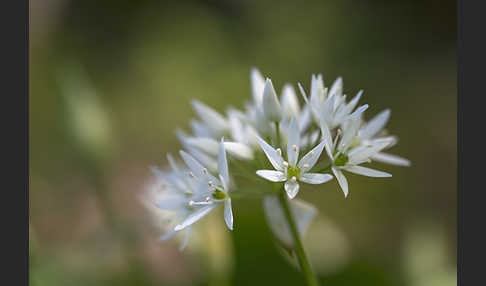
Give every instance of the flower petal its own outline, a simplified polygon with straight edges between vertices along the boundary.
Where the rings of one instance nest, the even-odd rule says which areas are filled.
[[[356,165],[362,163],[366,161],[372,156],[379,152],[388,146],[389,146],[389,142],[384,141],[386,142],[380,142],[370,146],[360,146],[353,149],[348,153],[349,161],[350,164],[354,164]]]
[[[263,99],[263,91],[265,83],[263,77],[257,68],[252,68],[250,72],[250,79],[252,90],[252,94],[254,101],[257,106],[261,106]]]
[[[310,151],[303,157],[301,159],[298,164],[298,168],[299,168],[301,172],[306,172],[311,169],[316,163],[322,152],[324,148],[324,146],[328,143],[325,141],[321,141],[320,144],[315,147]]]
[[[390,111],[389,109],[385,109],[385,110],[381,112],[372,119],[359,131],[359,135],[358,135],[361,140],[371,139],[373,137],[380,131],[381,131],[386,124],[389,119],[390,115]]]
[[[258,136],[256,138],[260,146],[264,152],[268,159],[272,165],[276,170],[283,171],[284,168],[283,163],[283,159],[273,147],[271,146]]]
[[[343,169],[349,172],[353,173],[370,177],[391,177],[392,175],[388,173],[361,166],[357,166],[353,165],[355,166],[347,166],[343,167]]]
[[[174,229],[175,231],[179,231],[191,225],[199,220],[211,212],[217,205],[218,204],[210,204],[199,209],[192,213],[181,223],[177,225]]]
[[[197,100],[192,100],[192,104],[194,109],[200,118],[211,130],[217,134],[221,133],[228,129],[229,126],[227,121],[221,114],[217,112],[213,109],[208,106]]]
[[[268,77],[266,80],[265,86],[263,90],[263,111],[266,119],[271,122],[277,122],[281,120],[282,116],[282,112],[280,104],[276,93],[271,80]]]
[[[164,234],[159,237],[159,241],[167,241],[169,240],[177,234],[177,231],[173,230],[170,231]]]
[[[204,166],[197,161],[194,157],[182,150],[181,149],[180,154],[182,158],[191,171],[192,171],[193,175],[199,178],[203,178],[207,180],[211,180],[215,182],[219,182],[218,181],[214,176],[210,174]]]
[[[300,132],[298,124],[295,118],[296,117],[292,117],[289,128],[288,129],[288,135],[287,152],[288,162],[290,166],[296,166],[298,158],[300,146]]]
[[[411,165],[410,161],[404,158],[400,157],[396,155],[380,152],[379,152],[370,157],[372,158],[370,159],[377,161],[394,165],[401,166],[407,166],[407,167]]]
[[[329,174],[313,173],[306,173],[299,178],[300,181],[310,184],[321,184],[326,182],[332,179],[334,177],[333,176]]]
[[[256,174],[265,179],[274,182],[282,182],[287,180],[287,179],[284,173],[280,171],[268,170],[259,170],[255,172],[257,173]]]
[[[338,169],[334,167],[332,167],[332,170],[344,194],[346,198],[348,194],[348,185],[347,180],[341,170]]]
[[[325,144],[325,148],[328,155],[331,160],[335,159],[332,157],[333,150],[332,146],[333,144],[331,133],[327,124],[323,117],[322,119],[321,117],[320,124],[322,137]]]
[[[282,90],[281,103],[282,101],[282,108],[283,112],[287,117],[298,116],[300,112],[300,108],[296,93],[295,92],[294,88],[289,84],[285,84]]]
[[[199,149],[209,154],[209,155],[216,156],[218,153],[218,142],[215,140],[211,138],[197,137],[189,137],[185,139],[187,140],[186,141],[189,145]]]
[[[228,165],[225,148],[224,143],[224,138],[223,136],[219,145],[218,156],[218,170],[219,174],[223,177],[224,181],[224,185],[228,185],[229,183],[229,178]]]
[[[245,144],[236,142],[224,142],[224,146],[228,153],[233,156],[239,159],[246,160],[251,160],[254,158],[253,155],[253,150]]]
[[[231,199],[229,198],[225,200],[224,205],[224,217],[227,227],[231,230],[233,230],[233,217]]]
[[[289,199],[293,199],[297,194],[299,190],[299,186],[300,187],[297,181],[289,180],[287,180],[284,185],[285,190]]]

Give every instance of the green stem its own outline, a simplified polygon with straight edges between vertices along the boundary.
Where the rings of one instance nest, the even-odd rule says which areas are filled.
[[[318,286],[319,282],[313,272],[309,261],[305,253],[302,242],[298,233],[297,227],[290,210],[288,199],[285,190],[282,188],[280,195],[280,199],[283,210],[284,210],[285,216],[288,222],[294,242],[294,249],[296,253],[300,267],[306,278],[308,286]]]

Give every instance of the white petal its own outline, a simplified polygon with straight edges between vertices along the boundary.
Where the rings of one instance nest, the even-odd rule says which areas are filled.
[[[194,158],[194,157],[182,150],[180,152],[181,157],[194,175],[199,178],[204,178],[207,180],[212,180],[215,182],[219,181],[207,171],[205,167]]]
[[[179,249],[181,251],[183,251],[185,248],[187,244],[191,231],[191,227],[187,227],[185,231],[184,237]]]
[[[347,104],[346,109],[346,114],[348,114],[354,109],[363,93],[363,90],[360,90],[354,98]]]
[[[228,129],[229,126],[228,123],[224,117],[213,109],[208,106],[197,100],[192,100],[192,104],[194,109],[200,118],[211,130],[217,134],[221,133]]]
[[[320,123],[321,130],[323,141],[325,144],[325,148],[328,155],[331,160],[333,160],[334,159],[332,153],[333,153],[333,149],[332,147],[333,143],[331,133],[327,124],[325,120],[321,118]]]
[[[300,112],[300,108],[296,93],[295,92],[294,88],[289,84],[285,84],[282,91],[281,101],[282,103],[282,109],[284,113],[287,117],[298,116]]]
[[[348,153],[349,161],[349,163],[357,165],[366,161],[372,156],[379,152],[388,146],[389,146],[389,142],[384,141],[371,146],[360,146],[353,149]]]
[[[359,107],[351,114],[348,116],[351,118],[359,117],[364,111],[368,109],[368,104],[364,104],[366,105],[363,105]]]
[[[258,170],[257,172],[256,170],[256,174],[263,178],[273,182],[282,182],[287,180],[287,179],[284,173],[280,171],[268,170]]]
[[[355,118],[351,118],[345,122],[343,130],[343,136],[338,147],[338,150],[346,150],[351,144],[353,140],[356,136],[359,128],[360,122],[361,121],[360,117],[353,117]]]
[[[185,147],[190,154],[199,161],[202,165],[207,167],[209,171],[214,172],[218,171],[217,170],[217,160],[203,152],[189,145],[185,146]]]
[[[250,78],[252,90],[252,94],[254,101],[259,107],[262,103],[263,95],[264,84],[265,85],[264,79],[261,74],[256,68],[252,68],[250,72]]]
[[[301,172],[306,172],[311,169],[315,165],[323,150],[326,143],[325,141],[321,141],[320,144],[315,147],[310,151],[299,161],[298,166]]]
[[[348,185],[347,180],[342,172],[338,169],[334,167],[332,167],[332,170],[344,194],[346,198],[348,194]]]
[[[386,124],[390,116],[390,111],[391,110],[387,109],[381,112],[372,119],[359,131],[359,135],[360,139],[364,140],[365,139],[369,139],[373,137],[379,132],[381,131]]]
[[[256,138],[260,146],[264,152],[268,159],[272,165],[276,170],[283,171],[284,168],[283,163],[283,159],[273,147],[271,146],[258,136]]]
[[[300,187],[297,181],[289,180],[287,180],[284,185],[285,190],[289,199],[293,199],[297,194],[299,190],[299,186]]]
[[[221,141],[219,145],[218,158],[218,170],[219,174],[223,177],[225,184],[224,182],[225,185],[229,184],[229,178],[228,165],[225,148],[224,143],[224,138],[221,138]]]
[[[411,165],[411,162],[408,160],[399,156],[381,152],[379,152],[370,157],[372,158],[370,159],[377,161],[394,165],[401,166],[407,166],[407,167]]]
[[[268,121],[272,122],[276,122],[280,121],[282,117],[282,113],[280,104],[276,93],[271,80],[267,78],[263,92],[263,109],[265,117]]]
[[[199,209],[192,213],[181,223],[177,225],[173,230],[177,231],[181,230],[191,225],[199,220],[211,212],[217,205],[218,204],[210,204]]]
[[[253,158],[253,150],[245,144],[236,142],[224,142],[224,146],[228,153],[233,156],[239,159],[246,160],[252,160]]]
[[[224,217],[227,227],[231,230],[233,230],[233,217],[231,199],[229,198],[225,200],[224,205]]]
[[[298,158],[300,146],[300,134],[299,127],[295,118],[296,117],[292,117],[288,131],[287,155],[290,166],[296,166]],[[295,151],[294,149],[295,146]]]
[[[158,200],[155,204],[159,209],[166,210],[177,210],[186,203],[186,199],[185,197],[178,194],[170,195],[166,194],[162,199]]]
[[[211,138],[195,137],[190,137],[186,139],[186,141],[189,145],[199,149],[209,154],[209,155],[216,156],[218,153],[218,142],[215,140]]]
[[[301,94],[304,100],[307,105],[308,107],[309,105],[309,101],[305,92],[305,91],[300,83],[298,83],[298,87]]]
[[[299,178],[300,181],[310,184],[321,184],[326,182],[332,179],[334,177],[333,176],[329,174],[313,173],[306,173]]]
[[[341,95],[343,91],[343,82],[342,77],[338,77],[334,82],[331,87],[329,93],[330,96],[339,95]]]
[[[349,172],[370,177],[391,177],[392,175],[388,173],[360,166],[352,165],[354,166],[347,166],[343,167],[343,169]]]

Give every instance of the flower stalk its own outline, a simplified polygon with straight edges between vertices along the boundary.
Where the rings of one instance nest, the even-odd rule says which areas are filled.
[[[298,233],[297,227],[293,217],[291,213],[287,196],[286,191],[282,188],[279,196],[281,204],[291,232],[294,242],[294,250],[297,256],[298,261],[301,269],[307,281],[307,285],[312,286],[320,286],[317,278],[313,272],[312,268],[304,250],[302,242]]]

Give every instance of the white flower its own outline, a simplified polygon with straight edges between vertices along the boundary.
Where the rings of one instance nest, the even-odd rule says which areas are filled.
[[[219,113],[213,109],[197,100],[193,100],[192,103],[194,109],[198,115],[201,120],[205,123],[205,127],[210,131],[212,135],[218,138],[226,133],[229,129],[229,125],[227,119]]]
[[[374,140],[381,139],[377,136],[383,132],[384,127],[388,121],[391,113],[389,109],[386,109],[378,114],[363,126],[358,132],[357,139],[364,144],[369,144]],[[410,166],[410,161],[406,159],[399,156],[381,152],[379,152],[370,157],[373,160],[394,165],[403,166]],[[394,140],[387,148],[393,147],[398,140]],[[391,138],[396,138],[394,137],[388,137]]]
[[[233,217],[231,203],[231,199],[229,194],[230,186],[230,180],[224,142],[224,137],[219,144],[218,161],[218,165],[219,179],[214,176],[192,156],[184,151],[180,151],[180,155],[190,170],[188,176],[197,183],[197,192],[188,203],[189,206],[199,208],[187,216],[184,221],[175,226],[174,230],[179,231],[188,227],[207,215],[216,207],[221,204],[224,204],[224,218],[227,226],[231,231],[233,228]]]
[[[274,88],[271,80],[267,77],[263,92],[263,112],[266,119],[270,122],[279,122],[282,117],[282,109],[277,96],[276,92]]]
[[[310,173],[308,172],[316,163],[323,150],[325,142],[322,142],[309,152],[297,163],[299,154],[300,144],[300,132],[296,120],[292,119],[289,130],[289,136],[287,146],[287,158],[288,162],[283,159],[280,149],[275,149],[258,136],[257,139],[261,147],[275,170],[258,170],[256,174],[272,182],[285,182],[284,187],[289,198],[291,199],[295,197],[299,190],[299,181],[310,184],[322,184],[333,178],[330,174]]]
[[[385,148],[389,146],[392,142],[393,138],[384,138],[379,140],[375,140],[365,145],[361,145],[351,148],[351,145],[356,138],[360,122],[360,117],[350,118],[345,124],[344,122],[342,134],[339,128],[333,143],[331,133],[325,120],[321,120],[321,131],[325,144],[325,148],[328,155],[332,162],[332,170],[345,196],[348,196],[348,184],[342,170],[370,177],[391,177],[391,174],[384,172],[364,167],[358,165],[365,162],[369,162],[371,157]],[[339,136],[342,136],[338,144]]]
[[[319,74],[318,76],[312,75],[310,99],[308,99],[304,90],[300,84],[298,84],[301,93],[305,101],[311,108],[314,120],[319,123],[321,119],[324,120],[329,127],[331,129],[340,125],[349,119],[358,116],[368,108],[368,105],[364,105],[358,108],[353,112],[353,110],[356,106],[363,92],[359,91],[357,95],[348,103],[345,103],[346,95],[343,95],[343,83],[342,78],[339,77],[333,84],[328,93],[328,88],[324,88],[324,83],[321,75]]]

